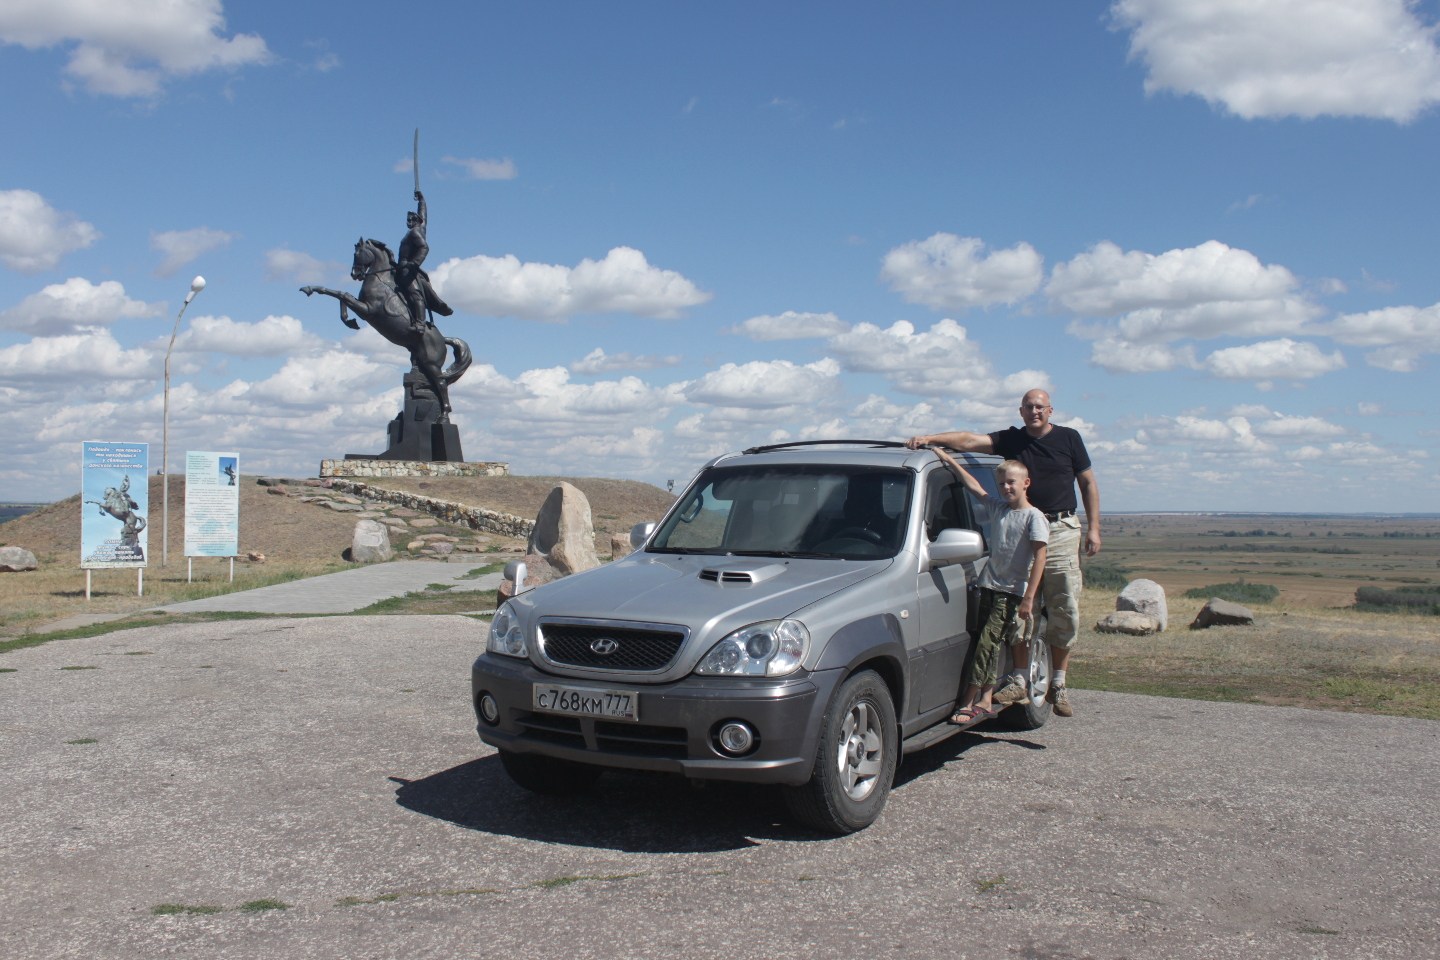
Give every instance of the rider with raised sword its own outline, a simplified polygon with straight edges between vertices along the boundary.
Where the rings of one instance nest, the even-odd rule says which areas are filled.
[[[410,315],[412,328],[418,331],[434,324],[427,313],[427,308],[443,316],[449,316],[454,312],[436,295],[422,266],[429,250],[426,238],[427,208],[422,192],[417,188],[414,193],[418,210],[407,213],[407,232],[399,246],[395,277],[396,289],[406,304]]]

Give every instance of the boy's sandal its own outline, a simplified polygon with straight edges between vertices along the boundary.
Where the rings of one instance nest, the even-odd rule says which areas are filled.
[[[991,709],[987,709],[975,706],[960,709],[951,718],[952,723],[964,725],[991,719],[998,717],[998,711]]]

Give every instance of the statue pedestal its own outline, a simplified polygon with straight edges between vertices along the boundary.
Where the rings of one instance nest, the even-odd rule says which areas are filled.
[[[404,408],[387,426],[389,447],[379,455],[347,454],[346,460],[373,460],[419,462],[464,462],[458,427],[448,422],[441,422],[441,407],[423,375],[413,368],[403,379],[405,394]]]
[[[322,459],[318,476],[322,478],[366,478],[409,477],[431,478],[446,477],[492,477],[509,476],[507,462],[406,461],[374,458],[364,459]]]

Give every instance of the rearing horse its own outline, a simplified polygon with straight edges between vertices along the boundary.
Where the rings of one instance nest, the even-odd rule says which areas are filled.
[[[448,385],[462,376],[472,361],[471,351],[463,340],[444,337],[435,326],[427,324],[419,331],[413,326],[407,305],[395,288],[393,254],[383,242],[362,237],[355,246],[351,278],[362,282],[359,299],[345,292],[317,286],[306,286],[299,289],[308,296],[319,292],[340,300],[341,321],[354,330],[360,326],[348,317],[347,308],[369,324],[388,341],[408,350],[413,364],[425,376],[441,406],[441,422],[447,422],[451,407],[448,398]],[[442,370],[447,345],[454,351],[454,361],[449,368]]]

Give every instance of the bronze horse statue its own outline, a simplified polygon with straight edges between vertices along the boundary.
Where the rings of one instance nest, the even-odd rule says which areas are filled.
[[[368,323],[386,340],[408,350],[413,364],[425,377],[441,406],[441,422],[447,422],[451,407],[448,397],[448,386],[462,376],[472,362],[471,350],[463,340],[444,337],[434,325],[413,321],[406,303],[396,289],[394,256],[383,242],[362,237],[355,246],[351,278],[362,282],[359,299],[345,292],[313,285],[300,288],[308,297],[318,292],[340,300],[341,321],[354,330],[360,326],[348,316],[348,310]],[[427,305],[431,311],[447,315],[452,312],[430,292],[426,284]],[[454,352],[454,361],[448,368],[442,369],[448,345]]]

